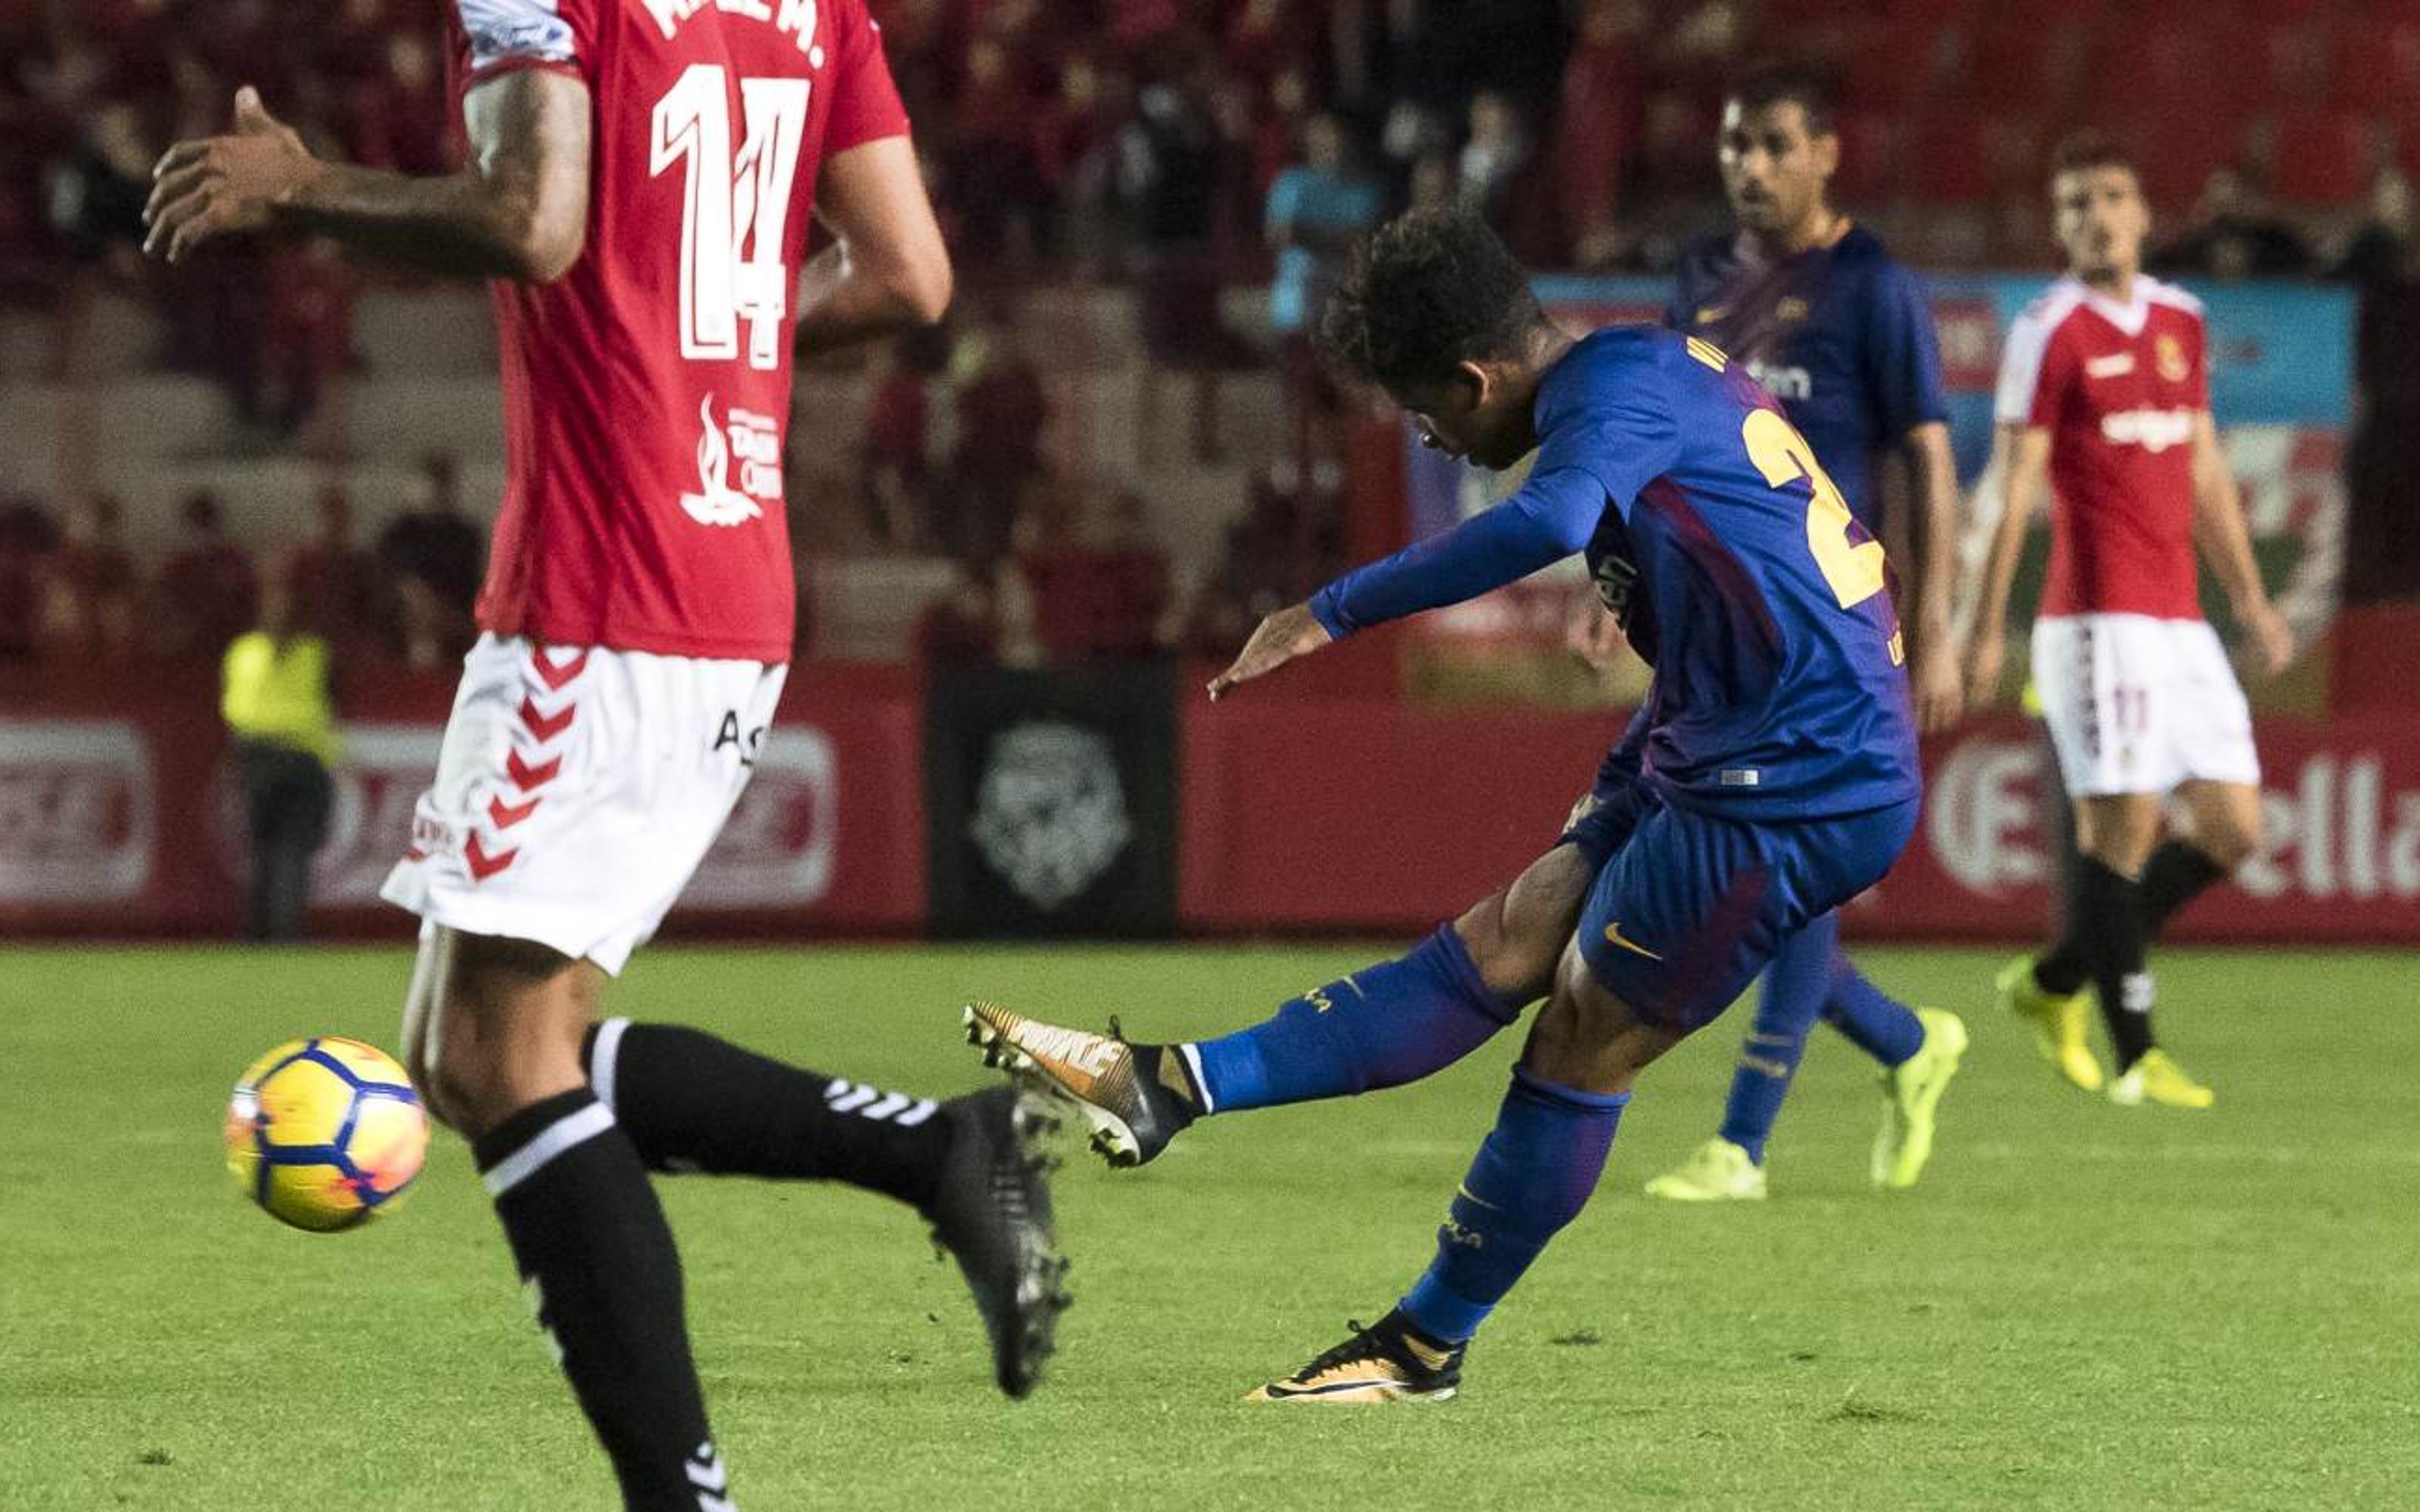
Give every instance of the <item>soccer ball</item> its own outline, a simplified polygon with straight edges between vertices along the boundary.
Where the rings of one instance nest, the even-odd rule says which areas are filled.
[[[269,1214],[295,1227],[322,1232],[353,1227],[396,1206],[422,1166],[429,1136],[427,1117],[403,1068],[374,1045],[325,1035],[282,1044],[256,1060],[240,1078],[228,1106],[225,1133],[227,1167],[240,1188]]]

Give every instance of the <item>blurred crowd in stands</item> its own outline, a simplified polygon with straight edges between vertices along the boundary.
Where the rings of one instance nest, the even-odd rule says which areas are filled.
[[[2128,134],[2170,232],[2157,266],[2195,278],[2334,276],[2384,299],[2420,287],[2420,234],[2407,172],[2420,166],[2420,13],[2406,0],[2155,0],[2121,5],[2075,0],[873,0],[962,275],[959,327],[880,354],[854,487],[866,546],[950,556],[964,579],[918,631],[935,652],[1026,657],[1079,646],[1219,646],[1333,564],[1340,400],[1310,355],[1309,330],[1345,244],[1392,209],[1454,200],[1480,206],[1538,268],[1654,272],[1720,215],[1712,157],[1723,84],[1745,55],[1778,49],[1834,60],[1846,85],[1840,199],[1927,265],[2044,265],[2042,151],[2061,128],[2093,119]],[[168,140],[222,128],[241,82],[325,151],[405,171],[439,171],[455,158],[440,0],[0,0],[0,300],[65,308],[98,286],[158,298],[168,364],[223,383],[246,439],[287,445],[354,356],[347,316],[354,272],[311,246],[248,246],[164,270],[136,257],[149,164]],[[23,500],[0,522],[0,651],[63,645],[171,656],[241,618],[258,571],[294,572],[338,634],[417,660],[460,640],[476,571],[476,537],[432,481],[432,502],[368,548],[349,543],[341,496],[323,501],[320,539],[265,568],[237,560],[207,496],[187,505],[188,549],[147,577],[114,544],[110,501],[95,498],[55,518]],[[1163,385],[1181,384],[1193,459],[1218,460],[1220,376],[1268,363],[1280,377],[1287,439],[1191,595],[1140,537],[1140,512],[1087,478],[1059,475],[1042,447],[1052,387],[1001,310],[1034,283],[1129,286],[1142,350],[1140,437],[1157,435]],[[1270,289],[1266,341],[1218,316],[1222,289]],[[944,455],[930,441],[939,384],[956,420]],[[2381,380],[2409,387],[2420,415],[2420,381],[2402,362]]]
[[[1841,200],[1869,216],[1921,210],[1921,260],[2040,261],[2040,163],[2048,137],[2083,119],[2120,130],[2143,158],[2154,198],[2174,224],[2291,211],[2340,246],[2341,216],[2392,169],[2420,165],[2420,16],[2397,0],[2019,1],[1985,7],[1947,0],[873,0],[960,262],[979,278],[1127,276],[1171,307],[1208,283],[1265,275],[1262,231],[1290,167],[1373,192],[1369,210],[1452,195],[1484,206],[1526,258],[1544,268],[1655,267],[1713,200],[1712,141],[1724,82],[1746,53],[1780,49],[1834,60],[1845,82]],[[444,0],[0,0],[0,244],[14,274],[111,263],[132,240],[150,162],[168,139],[222,126],[235,85],[250,82],[313,142],[359,162],[414,172],[442,169],[457,151],[442,50]],[[2317,271],[2322,254],[2283,247],[2259,271]]]
[[[214,666],[231,639],[259,625],[265,594],[278,591],[291,605],[299,625],[347,655],[428,670],[452,667],[474,639],[472,611],[483,569],[486,532],[461,508],[454,462],[433,455],[420,469],[424,493],[416,506],[396,516],[366,545],[357,541],[347,496],[332,486],[317,498],[315,529],[307,542],[257,558],[228,534],[224,502],[214,492],[194,491],[179,506],[178,544],[166,554],[147,561],[128,548],[118,501],[97,494],[56,515],[33,498],[0,499],[0,660],[35,659],[70,666],[147,664]]]

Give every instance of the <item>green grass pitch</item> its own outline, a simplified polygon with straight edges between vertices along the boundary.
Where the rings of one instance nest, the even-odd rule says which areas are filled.
[[[1924,1186],[1886,1200],[1863,1184],[1877,1101],[1860,1057],[1828,1033],[1814,1047],[1774,1148],[1772,1201],[1710,1211],[1650,1204],[1638,1184],[1711,1133],[1745,1018],[1739,1011],[1648,1074],[1595,1203],[1532,1272],[1471,1352],[1463,1398],[1439,1407],[1340,1410],[1247,1407],[1240,1394],[1381,1312],[1427,1258],[1435,1227],[1498,1096],[1513,1036],[1415,1089],[1205,1124],[1148,1170],[1110,1174],[1071,1149],[1059,1198],[1077,1296],[1051,1381],[1023,1405],[992,1395],[970,1306],[908,1212],[847,1191],[679,1179],[662,1185],[686,1257],[698,1355],[744,1508],[2408,1508],[2420,1497],[2420,1160],[2411,1088],[2420,1046],[2413,956],[2166,952],[2160,962],[2169,1041],[2222,1095],[2213,1114],[2114,1110],[2058,1086],[1988,1002],[1989,952],[1870,950],[1877,980],[1966,1015],[1977,1037]],[[399,951],[12,950],[0,969],[0,1508],[597,1509],[613,1504],[610,1480],[517,1297],[507,1255],[459,1141],[443,1135],[408,1208],[365,1232],[320,1238],[283,1230],[239,1199],[218,1167],[220,1100],[251,1056],[292,1034],[342,1031],[391,1045],[408,962]],[[970,994],[1154,1035],[1230,1027],[1375,952],[1296,949],[663,950],[643,955],[616,992],[621,1011],[692,1022],[820,1069],[906,1088],[952,1093],[983,1078],[954,1015]]]

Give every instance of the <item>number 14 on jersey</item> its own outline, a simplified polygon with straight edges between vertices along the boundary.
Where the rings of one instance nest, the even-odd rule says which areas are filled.
[[[789,78],[740,78],[741,133],[735,150],[728,73],[720,65],[699,64],[687,69],[653,110],[651,173],[660,176],[678,162],[686,169],[679,290],[682,352],[688,359],[727,361],[740,356],[742,324],[746,326],[746,355],[751,367],[768,371],[780,365],[782,329],[789,300],[790,274],[783,253],[809,110],[811,80]]]

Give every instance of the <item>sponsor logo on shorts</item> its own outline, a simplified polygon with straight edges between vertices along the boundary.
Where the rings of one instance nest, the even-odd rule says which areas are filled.
[[[1659,962],[1664,959],[1661,955],[1623,934],[1620,922],[1616,921],[1606,925],[1604,933],[1607,943],[1650,960]]]

